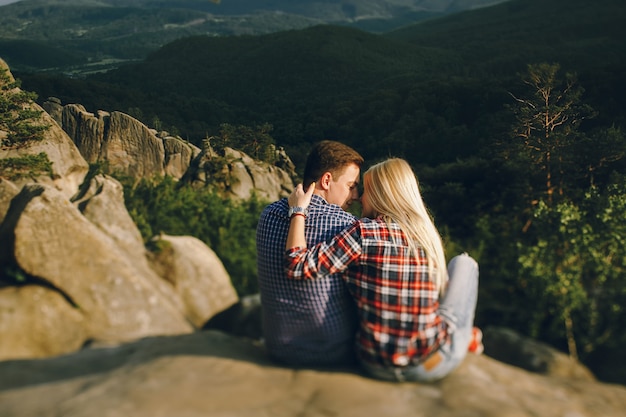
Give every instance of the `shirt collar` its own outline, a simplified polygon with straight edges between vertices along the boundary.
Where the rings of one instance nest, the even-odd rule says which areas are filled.
[[[322,197],[318,195],[314,194],[312,195],[311,204],[318,205],[328,205],[331,203],[329,203]]]

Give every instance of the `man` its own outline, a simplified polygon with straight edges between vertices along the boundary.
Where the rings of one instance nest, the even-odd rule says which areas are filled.
[[[270,356],[276,360],[292,366],[317,366],[346,365],[354,362],[354,339],[357,326],[354,301],[349,294],[341,277],[336,275],[317,280],[296,281],[287,279],[284,272],[285,244],[289,227],[290,215],[287,199],[282,199],[264,208],[257,227],[257,264],[263,316],[263,328],[266,347]],[[303,181],[305,188],[315,181],[315,189],[305,222],[307,244],[311,246],[331,238],[357,220],[355,216],[345,211],[353,201],[358,200],[358,187],[360,171],[364,159],[355,150],[341,143],[327,140],[316,144],[307,157]]]

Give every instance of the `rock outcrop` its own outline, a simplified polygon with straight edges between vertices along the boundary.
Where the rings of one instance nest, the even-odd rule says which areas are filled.
[[[58,192],[44,185],[26,185],[16,197],[0,229],[3,254],[13,254],[13,259],[3,257],[0,261],[6,264],[14,261],[21,271],[55,289],[67,299],[84,317],[86,340],[91,339],[114,342],[125,341],[156,334],[175,334],[189,332],[193,329],[186,321],[173,293],[154,271],[147,268],[147,261],[127,256],[127,252],[102,230],[92,223],[74,206]],[[60,325],[57,331],[61,333],[65,330]]]
[[[282,197],[287,197],[294,187],[295,170],[289,170],[291,161],[284,155],[284,151],[277,150],[277,159],[283,164],[284,168],[264,162],[254,160],[243,152],[228,147],[224,148],[223,154],[216,153],[210,145],[205,144],[203,150],[193,161],[183,179],[198,187],[212,187],[228,198],[237,199],[246,199],[255,194],[260,198],[267,201],[275,201]],[[221,179],[216,182],[216,177]]]
[[[158,132],[149,128],[139,121],[123,113],[100,111],[96,114],[89,112],[81,104],[72,104],[62,105],[58,99],[51,97],[42,105],[72,139],[83,157],[90,163],[100,162],[106,164],[110,170],[139,179],[167,175],[178,180],[182,179],[200,187],[209,187],[220,192],[225,198],[246,199],[251,197],[253,193],[263,200],[272,201],[288,195],[294,187],[294,181],[297,176],[294,165],[282,149],[276,149],[276,164],[271,164],[255,160],[244,153],[227,147],[220,156],[209,146],[201,149],[179,137],[170,135],[166,132]]]
[[[87,111],[82,105],[72,104],[63,107],[61,125],[72,139],[85,159],[90,163],[99,162],[106,162],[112,170],[117,171],[135,178],[147,178],[165,175],[165,151],[163,141],[159,138],[146,126],[129,115],[115,111],[110,113],[101,111],[96,115]]]
[[[52,163],[52,174],[43,172],[15,179],[0,178],[0,360],[15,358],[39,358],[73,352],[86,345],[117,344],[150,336],[187,334],[203,327],[212,317],[238,303],[238,297],[227,273],[214,252],[201,241],[190,237],[161,236],[161,240],[170,244],[172,250],[156,253],[147,250],[139,231],[125,207],[122,185],[112,177],[100,175],[85,180],[88,166],[74,142],[47,113],[42,110],[40,122],[49,126],[41,141],[26,141],[0,149],[0,159],[44,153]],[[98,155],[105,150],[109,159],[114,155],[140,177],[150,172],[163,172],[162,157],[134,158],[143,148],[165,149],[161,138],[151,145],[153,132],[139,126],[123,114],[101,115],[100,119],[88,118],[78,107],[63,108],[64,113],[75,111],[85,119],[75,127],[77,131],[91,124],[96,130],[117,132],[104,136],[107,140],[92,148],[86,147],[88,155]]]
[[[52,164],[52,168],[50,174],[23,177],[12,181],[18,187],[27,183],[34,182],[51,185],[60,191],[69,198],[83,181],[88,171],[88,165],[72,141],[43,108],[34,103],[29,103],[30,109],[41,112],[41,116],[36,123],[50,127],[44,132],[42,140],[30,141],[15,147],[0,146],[0,159],[19,158],[38,155],[44,152]],[[6,63],[0,59],[0,68],[8,70]],[[7,132],[0,131],[0,138]],[[9,77],[14,80],[9,71]]]
[[[9,358],[32,358],[49,357],[76,351],[81,349],[88,337],[84,316],[58,291],[48,286],[38,285],[28,285],[24,286],[8,286],[0,289],[0,356],[0,361]]]
[[[127,416],[140,417],[171,416],[199,417],[210,416],[270,416],[275,417],[308,416],[377,417],[381,416],[406,417],[424,416],[453,417],[471,416],[492,417],[622,417],[626,408],[626,387],[584,380],[538,375],[500,362],[486,356],[469,356],[458,369],[442,381],[430,384],[381,382],[364,376],[355,369],[291,369],[278,366],[269,361],[258,343],[214,331],[204,331],[186,335],[150,338],[113,348],[86,349],[71,355],[35,361],[0,361],[0,414],[13,417],[54,416],[90,417],[95,415],[105,417]]]
[[[1,224],[8,210],[12,200],[19,192],[19,188],[12,182],[2,178],[0,178],[0,224]]]
[[[192,144],[185,142],[178,137],[172,136],[164,132],[159,132],[159,137],[161,137],[163,141],[165,152],[165,159],[164,163],[165,174],[174,178],[180,179],[185,174],[194,158],[196,158],[200,153],[200,149]]]
[[[224,311],[238,302],[238,298],[225,268],[214,252],[198,239],[190,236],[172,236],[161,234],[152,240],[161,250],[150,254],[151,266],[161,277],[172,285],[176,294],[183,301],[185,317],[197,328],[201,328],[217,313]]]

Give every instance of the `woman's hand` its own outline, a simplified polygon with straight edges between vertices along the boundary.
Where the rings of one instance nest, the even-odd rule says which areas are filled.
[[[305,231],[305,216],[295,215],[289,219],[290,225],[286,242],[286,250],[296,247],[301,247],[306,248]],[[304,209],[307,209],[310,203],[315,187],[315,183],[312,183],[306,192],[304,192],[302,184],[299,183],[288,199],[289,207],[300,207]]]
[[[307,209],[309,205],[312,198],[313,193],[315,189],[315,182],[313,182],[308,188],[306,192],[303,189],[303,184],[298,184],[294,190],[288,198],[289,207],[301,207]]]

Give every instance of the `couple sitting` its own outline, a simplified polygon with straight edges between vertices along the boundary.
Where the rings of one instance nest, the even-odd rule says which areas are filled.
[[[269,355],[282,363],[293,366],[343,366],[357,363],[372,377],[396,381],[433,381],[445,377],[462,362],[475,335],[473,324],[478,288],[478,264],[466,254],[455,256],[447,266],[441,239],[422,200],[415,175],[406,161],[394,157],[371,167],[363,174],[362,220],[343,210],[358,199],[358,186],[363,158],[352,148],[335,141],[323,141],[316,145],[307,158],[303,182],[291,195],[268,206],[261,215],[257,229],[257,257],[265,342]]]

